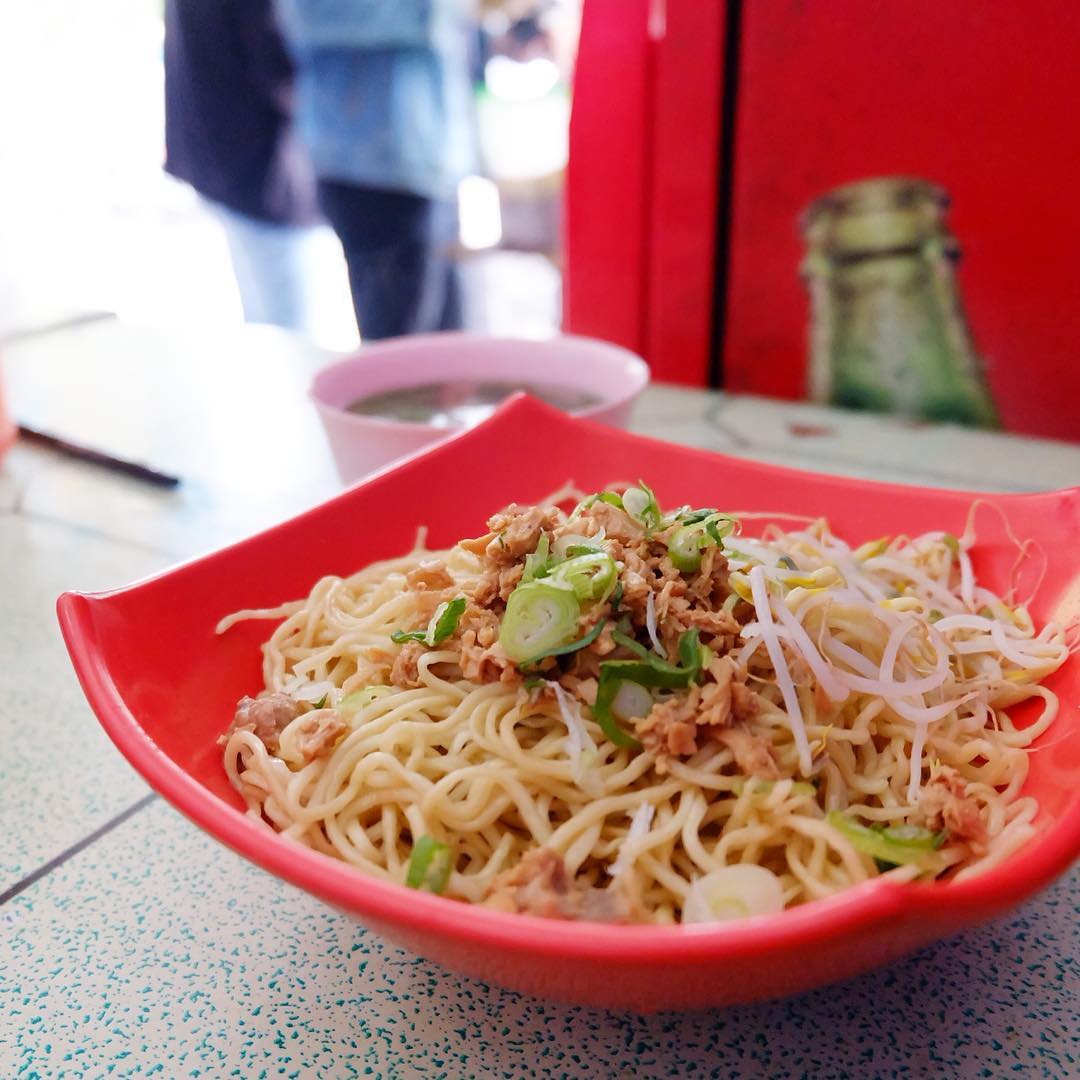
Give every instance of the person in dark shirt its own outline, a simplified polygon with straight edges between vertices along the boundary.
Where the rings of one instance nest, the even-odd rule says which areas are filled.
[[[326,252],[312,167],[292,128],[293,69],[275,20],[271,0],[167,0],[165,14],[166,171],[191,185],[201,195],[224,226],[246,320],[266,322],[315,335],[314,322],[321,262]]]

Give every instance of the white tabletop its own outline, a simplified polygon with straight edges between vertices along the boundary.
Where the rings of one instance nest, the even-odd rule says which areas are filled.
[[[152,794],[101,733],[74,679],[52,613],[59,591],[113,587],[264,527],[337,491],[340,485],[303,388],[327,355],[270,329],[180,335],[103,321],[9,344],[1,360],[11,408],[23,422],[180,474],[181,487],[169,492],[22,444],[0,462],[0,1060],[0,1076],[448,1076],[963,1076],[1080,1076],[1080,873],[1074,872],[1014,914],[844,984],[782,1001],[713,1012],[640,1017],[552,1004],[486,986],[415,958],[225,850]],[[922,427],[815,407],[655,386],[639,402],[634,430],[743,456],[853,475],[979,490],[1037,490],[1080,483],[1080,447],[941,427]]]

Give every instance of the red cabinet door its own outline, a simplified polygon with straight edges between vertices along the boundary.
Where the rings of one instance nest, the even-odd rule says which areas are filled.
[[[613,340],[643,354],[656,378],[704,386],[709,377],[713,327],[715,244],[726,0],[589,0],[584,7],[571,122],[566,201],[564,324],[568,330]]]

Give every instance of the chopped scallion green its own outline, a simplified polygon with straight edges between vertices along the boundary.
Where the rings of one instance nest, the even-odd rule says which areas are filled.
[[[603,553],[603,547],[598,544],[580,543],[567,546],[565,554],[567,558],[596,553]]]
[[[668,541],[668,554],[675,568],[684,573],[694,573],[700,568],[703,548],[711,544],[720,544],[734,530],[736,523],[734,519],[720,513],[714,513],[710,516],[682,526],[672,533]]]
[[[612,593],[611,600],[611,613],[614,618],[619,610],[623,596],[623,586],[621,580],[618,580]]]
[[[526,556],[525,564],[521,582],[526,583],[535,579],[546,577],[549,571],[550,557],[550,540],[547,533],[542,533],[534,552]]]
[[[402,644],[408,641],[417,641],[432,647],[439,644],[451,636],[455,631],[466,606],[466,599],[462,596],[451,601],[440,604],[433,614],[426,629],[422,631],[395,631],[390,635],[393,643]]]
[[[699,523],[712,516],[717,514],[718,511],[714,508],[701,508],[703,509],[690,510],[679,514],[676,519],[681,525],[688,526]]]
[[[857,850],[874,858],[893,865],[917,863],[941,846],[947,837],[947,830],[936,833],[922,827],[908,824],[888,827],[873,827],[865,826],[846,814],[834,810],[827,815],[828,822],[850,841]]]
[[[453,866],[453,861],[449,846],[426,835],[419,838],[413,848],[407,871],[406,885],[415,889],[441,894],[447,885]]]
[[[613,640],[619,645],[628,649],[643,660],[649,659],[650,655],[650,651],[628,634],[621,630],[617,629],[612,632]]]
[[[553,584],[566,584],[581,601],[599,599],[611,592],[615,584],[617,571],[614,560],[604,552],[589,552],[569,559],[551,568],[549,575]]]
[[[528,669],[543,660],[552,657],[569,654],[580,650],[586,647],[596,640],[606,624],[606,620],[600,619],[586,634],[575,640],[562,645],[548,649],[520,663],[519,667],[523,670]]]
[[[598,501],[604,502],[614,506],[621,510],[624,509],[623,502],[620,496],[613,492],[603,491],[586,497],[576,506],[569,516],[571,519],[575,518],[585,510],[589,509],[592,505]]]
[[[561,587],[545,581],[533,581],[517,586],[510,595],[500,628],[499,640],[507,656],[518,664],[532,663],[567,643],[577,629],[581,611],[578,599],[572,588]]]
[[[679,641],[679,655],[683,666],[677,666],[650,653],[641,659],[606,661],[601,663],[596,701],[593,707],[594,716],[607,738],[616,746],[639,749],[641,744],[619,726],[611,708],[622,681],[632,681],[646,688],[687,689],[700,672],[702,657],[698,630],[694,628],[684,632]],[[620,635],[624,640],[620,644],[626,644],[626,635]]]
[[[659,527],[661,522],[661,512],[654,492],[639,478],[638,486],[629,488],[623,493],[622,500],[623,509],[632,518],[648,529],[655,529]]]
[[[378,698],[391,693],[391,688],[387,686],[377,685],[363,688],[351,693],[338,702],[336,707],[339,711],[343,710],[348,711],[359,710],[369,705]]]

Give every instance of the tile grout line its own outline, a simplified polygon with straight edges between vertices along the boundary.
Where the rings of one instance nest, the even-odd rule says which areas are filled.
[[[151,792],[92,832],[88,834],[11,886],[0,893],[0,907],[97,841],[113,829],[123,823],[158,798],[156,792]]]
[[[6,512],[27,522],[38,523],[64,529],[92,539],[125,546],[141,551],[175,561],[187,560],[198,556],[185,553],[144,541],[123,536],[61,517],[36,511],[28,511],[19,505]]]

